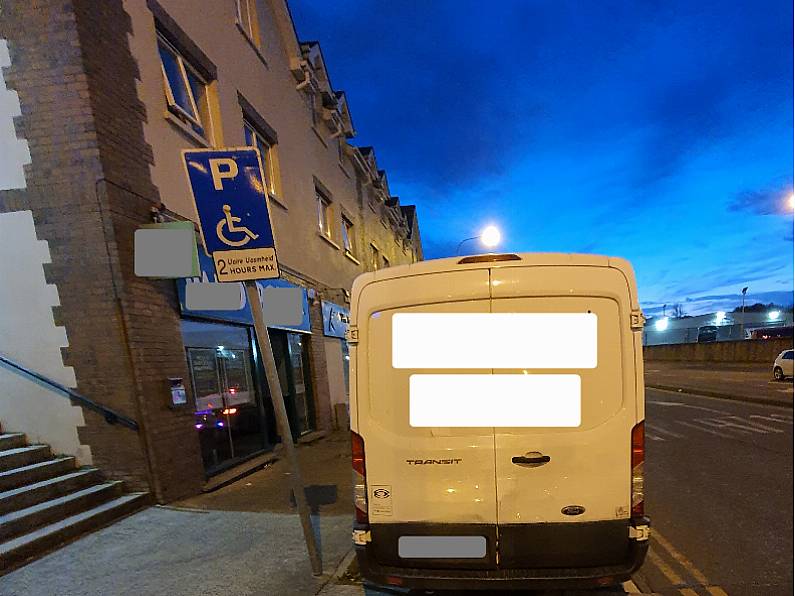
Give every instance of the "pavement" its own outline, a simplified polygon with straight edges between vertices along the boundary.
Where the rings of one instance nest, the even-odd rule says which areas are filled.
[[[319,442],[297,447],[304,481],[309,486],[308,497],[315,503],[313,521],[321,546],[324,576],[312,576],[299,519],[291,503],[290,472],[283,457],[267,467],[223,488],[164,507],[151,507],[126,518],[113,525],[83,537],[69,545],[0,578],[0,596],[43,596],[51,594],[62,596],[228,596],[304,596],[316,594],[329,579],[351,548],[352,503],[349,432],[336,432]]]
[[[772,379],[772,365],[752,363],[694,362],[645,361],[645,387],[679,391],[748,402],[793,407],[793,384],[791,378],[781,383]]]

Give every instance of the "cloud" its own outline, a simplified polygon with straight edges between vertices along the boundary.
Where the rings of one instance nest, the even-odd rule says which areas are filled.
[[[788,215],[792,213],[792,208],[788,201],[793,195],[793,182],[789,181],[785,184],[774,184],[762,189],[746,190],[737,193],[729,205],[729,210],[736,212],[746,212],[758,215]],[[786,236],[787,240],[792,240],[792,230]]]
[[[742,299],[741,294],[716,294],[703,296],[695,298],[688,298],[679,302],[682,306],[685,314],[692,316],[714,312],[721,310],[728,312],[741,305]],[[750,305],[756,303],[768,304],[772,303],[784,306],[793,305],[793,291],[769,291],[756,293],[749,292],[746,297],[745,304]],[[640,306],[647,317],[662,315],[663,311],[663,304],[658,302],[641,301]],[[666,307],[666,313],[670,314],[675,301],[670,301]]]

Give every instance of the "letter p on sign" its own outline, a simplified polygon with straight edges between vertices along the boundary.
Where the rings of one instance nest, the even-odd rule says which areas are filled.
[[[231,179],[235,178],[238,173],[238,167],[235,161],[229,158],[217,158],[213,159],[209,159],[209,163],[215,190],[219,191],[223,190],[222,181],[224,178]],[[226,166],[226,169],[222,170],[222,166]]]

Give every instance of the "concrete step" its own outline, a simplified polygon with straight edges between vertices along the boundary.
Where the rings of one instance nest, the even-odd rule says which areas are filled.
[[[74,457],[67,457],[42,461],[5,471],[0,472],[0,491],[8,490],[25,485],[31,484],[43,480],[74,471],[76,467],[76,461]]]
[[[76,537],[106,525],[143,507],[147,501],[147,493],[130,493],[118,497],[94,507],[65,518],[8,541],[0,545],[0,575],[8,571],[14,566]]]
[[[115,481],[96,485],[16,511],[0,516],[0,541],[4,541],[33,531],[42,526],[53,523],[117,497],[121,495],[122,482]]]
[[[59,497],[86,487],[102,483],[103,479],[99,470],[95,468],[83,468],[64,475],[58,476],[9,490],[0,492],[0,514],[27,508],[42,502]]]
[[[46,445],[30,445],[32,446],[19,447],[0,451],[0,471],[5,471],[45,460],[51,457],[50,447]]]
[[[0,451],[15,448],[26,446],[26,437],[24,433],[0,433]]]

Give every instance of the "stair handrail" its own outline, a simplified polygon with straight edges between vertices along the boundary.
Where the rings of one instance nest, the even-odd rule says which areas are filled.
[[[119,424],[133,430],[138,431],[139,427],[138,422],[130,418],[92,400],[54,380],[19,363],[0,353],[0,361],[22,373],[44,383],[68,396],[70,400],[76,402],[80,405],[101,415],[108,424]]]

